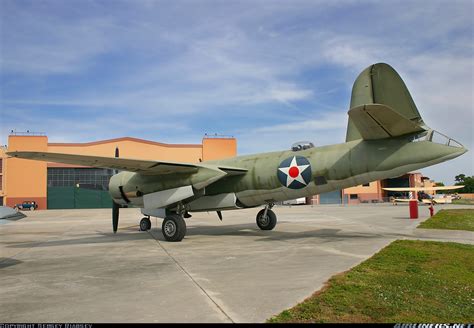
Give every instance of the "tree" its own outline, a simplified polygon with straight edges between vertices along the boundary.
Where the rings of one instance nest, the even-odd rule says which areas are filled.
[[[461,193],[474,193],[474,176],[467,176],[464,174],[460,174],[454,177],[456,181],[455,185],[463,185],[465,186],[461,189],[456,190],[456,192]]]
[[[460,174],[456,176],[455,177],[455,181],[461,184],[462,184],[463,181],[464,183],[465,176],[466,178],[465,174]]]

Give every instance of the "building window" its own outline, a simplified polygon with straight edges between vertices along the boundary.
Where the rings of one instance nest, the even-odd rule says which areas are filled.
[[[357,200],[358,198],[358,194],[350,194],[350,199],[353,200]]]
[[[366,184],[361,185],[364,187],[369,187],[370,185],[370,183],[366,183]]]
[[[48,172],[47,183],[48,187],[69,187],[85,185],[89,188],[104,190],[108,190],[108,185],[110,178],[113,174],[113,170],[109,169],[95,168],[48,168]]]
[[[3,190],[2,185],[3,187],[3,175],[0,175],[0,190]]]
[[[0,174],[3,173],[3,160],[4,159],[0,158]]]

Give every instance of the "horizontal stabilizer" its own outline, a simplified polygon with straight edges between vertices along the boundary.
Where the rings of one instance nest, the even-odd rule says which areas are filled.
[[[406,134],[420,132],[426,130],[417,122],[415,122],[405,117],[398,112],[388,106],[380,104],[366,104],[349,109],[348,115],[364,140],[370,140],[387,138],[400,136]]]

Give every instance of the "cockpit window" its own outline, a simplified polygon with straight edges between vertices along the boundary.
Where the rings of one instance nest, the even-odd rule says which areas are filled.
[[[453,139],[452,139],[445,135],[434,130],[430,130],[427,137],[427,140],[432,142],[435,143],[442,144],[448,146],[462,148],[464,147],[458,142]]]
[[[306,141],[300,141],[302,142],[297,142],[293,144],[291,148],[293,152],[294,151],[299,151],[308,149],[313,148],[314,148],[314,144],[312,142]]]
[[[414,142],[427,141],[435,143],[453,147],[463,148],[463,145],[453,139],[449,138],[449,137],[434,130],[427,130],[415,135],[411,136],[411,142]]]
[[[428,131],[424,131],[421,133],[417,134],[413,136],[411,141],[413,142],[417,142],[424,141],[427,139]]]

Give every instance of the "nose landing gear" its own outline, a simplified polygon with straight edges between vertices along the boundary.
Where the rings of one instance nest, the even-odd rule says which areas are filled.
[[[145,217],[141,219],[140,224],[140,230],[142,231],[146,231],[151,229],[151,221],[149,217]]]

